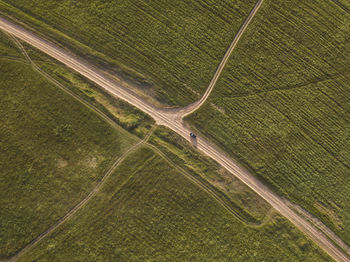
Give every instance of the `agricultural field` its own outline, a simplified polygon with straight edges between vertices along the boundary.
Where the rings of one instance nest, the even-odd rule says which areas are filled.
[[[5,58],[9,60],[12,59],[17,59],[21,58],[21,55],[16,48],[15,44],[13,42],[6,34],[1,31],[0,32],[0,57],[1,59],[5,59]]]
[[[28,1],[24,0],[0,0],[0,6],[1,14],[29,25],[34,29],[72,51],[127,81],[132,81],[134,86],[140,87],[137,92],[141,92],[154,99],[151,101],[157,104],[176,105],[185,105],[199,98],[207,86],[226,50],[256,2],[255,0],[216,1],[212,0],[200,1],[173,1],[169,0],[153,1],[132,1],[128,0],[107,2],[100,0],[87,1],[81,2],[45,0]]]
[[[79,211],[24,256],[21,261],[69,260],[73,257],[86,261],[129,258],[136,259],[178,259],[190,257],[195,260],[226,259],[234,258],[245,262],[253,256],[259,260],[276,258],[281,261],[330,261],[328,257],[300,232],[278,214],[264,201],[239,181],[223,170],[213,161],[201,155],[177,135],[163,127],[158,127],[149,139],[148,148],[144,147],[130,155],[105,182],[103,188]],[[62,91],[41,74],[35,71],[8,35],[0,34],[0,44],[2,52],[0,56],[1,81],[0,90],[0,207],[7,212],[0,212],[0,260],[11,256],[47,229],[83,199],[102,178],[115,160],[140,139],[133,135],[143,138],[154,124],[151,119],[126,103],[111,98],[92,84],[46,56],[21,43],[32,61],[68,89],[93,105],[131,133],[115,125],[111,125],[66,92]],[[189,181],[198,181],[208,187],[211,193],[201,189],[197,184]],[[183,170],[195,179],[184,176]]]
[[[113,97],[106,93],[100,88],[90,81],[72,70],[61,64],[54,59],[41,52],[39,52],[29,45],[20,41],[19,41],[26,51],[27,54],[30,58],[44,72],[74,93],[97,108],[119,125],[131,133],[141,138],[143,138],[149,131],[154,123],[154,121],[151,117],[134,107],[120,99]]]
[[[343,239],[346,243],[350,244],[350,88],[350,16],[332,1],[298,1],[297,5],[292,1],[281,1],[266,1],[238,45],[206,104],[199,110],[187,118],[197,130],[217,143],[280,194],[300,205],[323,221]]]
[[[100,192],[71,220],[64,224],[60,228],[22,257],[19,261],[69,261],[73,259],[79,261],[181,261],[185,260],[198,261],[328,261],[331,260],[318,250],[311,241],[307,239],[284,219],[276,214],[268,221],[259,227],[252,227],[244,224],[228,213],[203,191],[188,181],[183,175],[173,168],[157,154],[147,147],[143,147],[130,155],[115,171],[109,178]]]
[[[339,5],[339,7],[343,9],[346,12],[350,14],[350,2],[346,0],[334,0],[332,1]]]
[[[0,60],[1,81],[0,88],[0,209],[0,260],[11,255],[49,227],[82,199],[97,183],[110,167],[117,157],[139,140],[121,128],[112,127],[93,112],[60,90],[36,72],[21,58],[21,54],[10,41],[8,37],[1,33],[0,38],[1,53]]]
[[[268,218],[269,214],[272,210],[271,206],[249,188],[227,171],[221,167],[214,161],[196,151],[194,147],[190,146],[186,140],[174,132],[162,126],[158,126],[149,139],[149,144],[153,145],[157,150],[163,154],[172,165],[181,168],[182,172],[186,172],[195,178],[199,182],[205,186],[231,208],[236,216],[244,222],[254,224],[260,224],[263,220]]]

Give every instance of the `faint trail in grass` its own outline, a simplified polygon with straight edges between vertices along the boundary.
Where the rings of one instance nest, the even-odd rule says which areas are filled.
[[[237,219],[248,226],[253,227],[260,227],[266,224],[269,220],[275,209],[271,208],[270,209],[262,220],[258,221],[254,217],[231,201],[225,194],[221,196],[211,187],[212,185],[208,182],[202,181],[189,173],[185,170],[176,164],[168,157],[160,149],[155,146],[151,144],[147,143],[147,146],[153,150],[167,162],[188,179],[195,185],[199,187],[210,196],[227,211]],[[233,207],[235,205],[237,209],[242,209],[241,212],[245,212],[246,217],[242,216],[242,214]],[[251,221],[248,220],[248,217],[251,217]]]
[[[63,91],[73,97],[81,103],[93,111],[97,114],[114,128],[118,128],[118,130],[121,130],[117,124],[110,118],[104,113],[96,107],[80,97],[80,96],[76,94],[45,72],[38,66],[36,64],[29,56],[25,49],[18,39],[12,35],[7,33],[9,37],[13,40],[16,45],[20,50],[25,58],[31,65],[34,69],[44,77]]]
[[[155,127],[152,127],[148,134],[146,135],[144,139],[135,144],[126,151],[122,156],[117,158],[109,169],[98,183],[87,196],[74,207],[54,224],[49,228],[38,236],[8,260],[10,262],[15,261],[21,257],[39,243],[43,239],[49,235],[57,228],[77,213],[80,209],[86,205],[88,201],[98,193],[103,186],[106,181],[115,170],[125,159],[129,154],[133,152],[140,147],[145,144],[154,131]]]
[[[0,59],[5,60],[15,61],[18,62],[27,63],[27,61],[21,58],[16,57],[12,56],[1,55],[0,58]]]
[[[74,207],[64,216],[60,219],[53,225],[28,244],[16,254],[7,261],[15,261],[36,245],[40,241],[47,236],[63,223],[73,216],[80,209],[100,190],[104,183],[118,166],[128,155],[146,142],[154,131],[155,127],[152,127],[148,134],[146,135],[144,139],[140,141],[128,149],[122,156],[117,158],[109,169],[98,183],[88,195],[80,202]],[[31,64],[31,66],[43,76],[64,91],[95,112],[107,122],[114,127],[118,127],[116,123],[101,111],[65,87],[56,80],[40,69],[29,56],[22,44],[12,35],[8,34],[22,53],[27,61]],[[23,59],[18,58],[19,61],[24,62]]]
[[[317,84],[333,80],[336,80],[340,78],[346,78],[350,76],[350,72],[345,72],[347,73],[341,73],[330,76],[325,77],[316,79],[315,80],[299,84],[298,85],[288,86],[276,89],[266,90],[259,91],[252,93],[240,95],[233,95],[229,97],[231,98],[241,98],[253,96],[258,95],[263,95],[269,93],[275,92],[292,90],[297,89],[302,89],[312,84]]]
[[[180,108],[168,109],[164,109],[169,113],[178,114],[178,117],[181,119],[197,110],[203,105],[210,95],[219,78],[229,59],[233,51],[236,47],[239,41],[258,11],[262,5],[264,0],[258,0],[256,4],[251,11],[231,43],[220,63],[209,85],[201,98],[197,101],[184,107]]]
[[[290,116],[278,109],[277,107],[267,100],[264,101],[272,108],[278,112],[291,123],[299,129],[301,133],[305,135],[308,139],[312,141],[319,146],[326,152],[331,156],[332,156],[334,160],[335,160],[344,166],[345,168],[350,169],[350,166],[345,162],[340,159],[339,158],[336,154],[332,152],[328,149],[320,142],[311,135],[313,134],[309,132],[301,125],[299,125],[292,120]]]
[[[61,62],[92,81],[98,85],[110,94],[118,97],[128,102],[151,116],[158,124],[162,124],[168,127],[183,137],[188,141],[191,142],[189,137],[190,129],[183,124],[176,114],[167,113],[163,110],[159,110],[113,81],[100,71],[88,63],[61,49],[55,45],[42,39],[34,34],[0,17],[0,28],[15,35],[19,38],[35,47]],[[298,228],[306,234],[328,254],[338,261],[350,261],[349,256],[331,241],[327,236],[308,221],[285,204],[282,198],[277,195],[267,187],[263,183],[234,161],[214,145],[199,136],[196,140],[196,145],[197,149],[213,159],[248,186],[269,203],[278,211],[288,219]]]
[[[289,206],[306,219],[326,235],[337,245],[342,249],[348,254],[350,254],[350,247],[340,238],[332,231],[321,221],[316,217],[305,210],[299,206],[290,202],[286,200],[286,204]]]

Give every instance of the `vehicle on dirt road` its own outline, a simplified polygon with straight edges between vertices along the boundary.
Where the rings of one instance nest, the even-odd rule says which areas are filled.
[[[190,136],[190,137],[195,139],[197,136],[193,133],[191,131]]]

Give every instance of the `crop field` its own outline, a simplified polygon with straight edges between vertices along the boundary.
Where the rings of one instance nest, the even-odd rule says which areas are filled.
[[[350,14],[350,2],[346,0],[334,0],[332,1],[339,5],[339,7],[343,9],[346,12]]]
[[[188,118],[195,128],[218,144],[279,193],[290,199],[321,219],[344,240],[350,244],[350,87],[350,16],[332,1],[298,1],[297,5],[292,1],[266,1],[233,54],[210,98],[204,106]]]
[[[169,158],[172,163],[186,171],[198,180],[208,185],[210,189],[236,211],[238,218],[242,218],[244,222],[253,223],[260,223],[269,216],[269,212],[273,210],[270,205],[261,198],[254,192],[231,174],[217,164],[216,162],[209,158],[202,155],[191,146],[189,145],[187,141],[172,131],[160,125],[154,132],[148,142],[153,145],[165,155]]]
[[[107,2],[98,0],[80,2],[48,0],[1,0],[0,5],[2,14],[24,22],[40,32],[77,53],[107,69],[126,80],[138,80],[134,84],[138,85],[140,89],[160,102],[171,105],[184,105],[198,98],[208,85],[220,61],[241,25],[255,4],[256,0],[217,1],[213,0],[199,1],[174,1],[170,0],[152,1],[132,1],[128,0]]]
[[[0,215],[0,260],[12,254],[29,242],[46,229],[66,213],[84,197],[96,184],[110,167],[117,157],[121,155],[126,149],[136,142],[138,139],[121,128],[113,128],[94,113],[49,82],[23,61],[19,61],[21,54],[4,34],[0,34],[1,53],[0,60],[1,81],[0,88]]]
[[[86,261],[130,258],[135,259],[160,258],[178,259],[191,257],[195,260],[236,258],[243,261],[252,256],[261,259],[279,258],[288,261],[329,261],[327,257],[288,222],[276,214],[267,203],[213,162],[192,149],[184,140],[165,128],[159,126],[149,140],[151,145],[168,157],[164,160],[150,149],[143,148],[131,155],[106,182],[104,188],[81,210],[23,257],[23,261],[52,260],[69,260],[73,257]],[[0,212],[0,260],[12,255],[52,225],[88,194],[118,157],[138,139],[119,127],[112,128],[94,113],[54,85],[32,68],[10,38],[0,33],[1,54],[0,59],[0,68],[3,73],[0,88],[0,207],[7,212]],[[150,118],[123,102],[110,98],[95,86],[41,53],[34,50],[23,44],[30,58],[51,76],[102,111],[130,132],[142,138],[154,123]],[[182,168],[203,183],[210,184],[209,188],[235,210],[235,215],[229,212],[209,194],[183,176],[178,167]]]
[[[6,34],[1,31],[0,32],[0,58],[3,59],[3,58],[12,59],[20,58],[21,56],[21,55],[16,48],[13,42]]]
[[[284,219],[276,215],[269,221],[260,227],[254,228],[245,225],[231,216],[203,191],[191,183],[150,149],[143,147],[130,155],[116,170],[108,180],[103,188],[74,218],[63,225],[56,231],[24,256],[20,261],[72,261],[72,259],[80,261],[181,261],[185,260],[198,261],[252,261],[252,257],[256,261],[330,261],[327,257]]]
[[[93,83],[72,70],[61,64],[54,59],[41,52],[39,52],[32,47],[25,43],[20,42],[25,49],[30,58],[39,66],[41,70],[45,72],[64,86],[103,112],[116,123],[128,131],[142,138],[147,134],[154,123],[154,121],[151,117],[127,103],[115,97],[112,97]]]

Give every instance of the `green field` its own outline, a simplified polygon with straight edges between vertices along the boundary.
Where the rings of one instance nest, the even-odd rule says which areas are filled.
[[[210,191],[215,193],[220,199],[234,210],[237,217],[246,223],[259,224],[264,220],[268,218],[269,213],[272,209],[270,205],[261,198],[254,192],[240,181],[210,158],[201,154],[188,144],[186,140],[167,128],[162,126],[157,128],[149,139],[149,143],[153,145],[165,155],[166,155],[173,165],[180,167],[188,173],[192,175],[196,180],[207,186]]]
[[[350,14],[350,2],[346,0],[334,0],[332,1],[336,3],[336,4],[340,3],[339,7],[343,9],[343,10],[349,14]]]
[[[71,91],[90,103],[100,110],[119,125],[128,131],[142,138],[147,134],[154,123],[154,121],[151,117],[134,107],[120,99],[113,97],[106,93],[100,88],[90,81],[72,70],[61,64],[54,59],[41,52],[39,52],[28,44],[20,42],[25,49],[30,58],[45,72]]]
[[[0,215],[0,259],[7,257],[22,247],[46,229],[66,213],[86,195],[102,177],[118,156],[138,140],[121,128],[113,128],[93,112],[57,88],[22,61],[14,61],[11,57],[20,58],[20,54],[9,41],[5,35],[1,34],[0,39],[1,52],[5,55],[0,56],[0,69],[1,73],[0,96],[0,203],[1,210]]]
[[[19,261],[189,261],[318,261],[327,261],[331,260],[315,248],[313,243],[308,240],[280,216],[274,215],[272,219],[262,226],[257,228],[247,226],[237,220],[223,209],[210,197],[203,191],[191,183],[150,149],[144,147],[130,155],[116,170],[106,183],[102,190],[71,220],[67,222],[23,257]]]
[[[312,1],[300,0],[297,5],[292,1],[281,1],[266,1],[232,56],[209,100],[203,107],[188,118],[197,130],[218,144],[279,193],[299,204],[321,219],[344,240],[350,244],[350,87],[350,17],[332,1]]]
[[[173,1],[169,0],[153,1],[132,1],[128,0],[109,2],[98,0],[80,2],[74,3],[69,0],[58,1],[52,0],[0,0],[1,13],[26,23],[52,40],[65,46],[73,51],[126,80],[131,80],[145,93],[155,98],[160,102],[171,105],[184,105],[198,98],[207,86],[226,50],[241,25],[255,4],[255,0],[216,1],[212,0],[200,1]]]
[[[21,57],[20,53],[16,49],[14,44],[11,40],[6,34],[1,31],[0,32],[0,58],[5,58],[9,59],[13,58],[16,59]]]
[[[327,257],[288,222],[276,214],[266,202],[211,160],[199,154],[177,135],[162,127],[158,127],[150,139],[150,143],[166,155],[166,161],[150,149],[142,148],[129,157],[105,183],[103,189],[82,209],[24,257],[24,261],[82,260],[87,261],[130,258],[131,260],[148,259],[156,260],[193,258],[193,260],[230,259],[234,258],[243,261],[255,256],[258,260],[275,258],[288,261],[329,261]],[[54,85],[31,67],[14,44],[4,34],[0,34],[2,81],[0,87],[0,207],[7,212],[0,212],[0,259],[4,259],[15,253],[52,225],[88,194],[106,172],[114,160],[139,139],[116,126],[112,127],[93,112]],[[24,45],[31,59],[44,70],[66,87],[105,113],[133,133],[143,138],[153,124],[151,119],[126,103],[110,98],[92,84],[46,56]],[[181,168],[194,177],[194,181],[207,185],[211,194],[192,183],[180,172]],[[225,202],[224,206],[210,194]],[[227,205],[233,212],[227,211]]]

